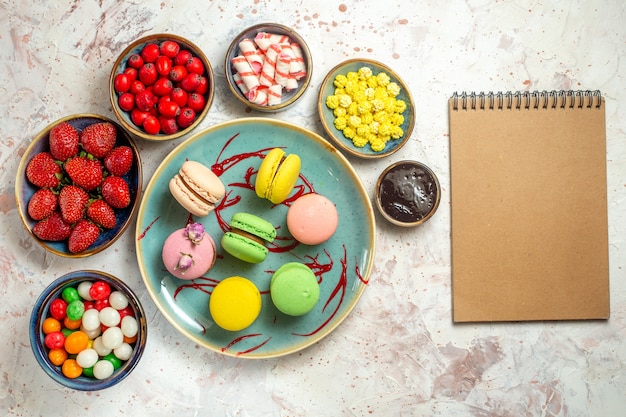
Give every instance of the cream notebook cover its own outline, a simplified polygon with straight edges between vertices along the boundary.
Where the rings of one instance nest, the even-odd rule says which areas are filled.
[[[605,111],[603,98],[598,91],[555,91],[524,93],[455,94],[449,100],[451,193],[452,280],[453,318],[454,322],[601,319],[609,318],[609,283]]]

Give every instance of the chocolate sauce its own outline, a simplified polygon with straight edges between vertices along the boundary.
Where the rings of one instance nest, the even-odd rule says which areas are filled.
[[[414,223],[423,219],[436,209],[439,201],[439,192],[438,181],[430,170],[416,163],[405,161],[391,167],[382,177],[379,182],[378,196],[382,210],[390,217],[402,223]]]

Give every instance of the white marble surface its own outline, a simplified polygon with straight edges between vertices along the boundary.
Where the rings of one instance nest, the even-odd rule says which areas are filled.
[[[624,231],[626,227],[626,69],[626,7],[622,0],[590,1],[391,0],[375,2],[362,1],[178,0],[86,1],[2,0],[0,4],[0,295],[0,414],[15,416],[57,415],[202,416],[610,416],[623,415],[626,408],[626,296]],[[363,297],[350,316],[329,337],[302,352],[278,359],[253,361],[222,356],[195,345],[180,334],[163,318],[145,291],[135,260],[133,229],[104,253],[80,260],[67,260],[51,255],[32,242],[19,221],[13,190],[18,161],[32,137],[49,123],[68,114],[92,112],[112,117],[106,89],[110,68],[118,53],[135,37],[167,31],[187,37],[200,45],[213,63],[217,90],[214,103],[201,128],[226,120],[253,115],[228,94],[223,73],[223,57],[231,38],[249,25],[268,21],[287,24],[304,36],[315,58],[311,87],[297,106],[279,114],[262,115],[288,120],[322,133],[316,113],[317,90],[326,72],[342,60],[353,57],[373,58],[388,64],[404,78],[418,102],[416,128],[407,146],[389,159],[378,161],[351,160],[371,193],[377,174],[388,164],[403,157],[423,161],[438,173],[444,192],[438,214],[420,229],[400,230],[378,219],[376,266]],[[453,325],[451,316],[448,136],[446,99],[456,90],[543,90],[568,89],[601,89],[606,99],[611,295],[611,319],[599,322]],[[149,317],[150,338],[143,360],[129,378],[119,385],[98,393],[73,392],[57,385],[37,366],[27,336],[31,306],[42,289],[56,277],[75,269],[97,268],[124,278],[139,294]],[[183,139],[165,143],[138,142],[143,157],[145,182],[165,155]]]

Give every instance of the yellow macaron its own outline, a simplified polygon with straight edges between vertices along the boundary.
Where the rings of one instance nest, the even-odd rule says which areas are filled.
[[[260,292],[253,282],[241,276],[231,276],[221,281],[213,290],[209,300],[209,308],[211,316],[217,325],[226,330],[231,331],[239,331],[244,329],[251,325],[257,318],[260,314],[262,303]]]
[[[273,148],[265,157],[262,162],[256,177],[255,186],[255,190],[258,197],[267,199],[275,204],[282,203],[290,194],[298,179],[300,171],[301,163],[299,156],[295,154],[287,155],[281,148]]]

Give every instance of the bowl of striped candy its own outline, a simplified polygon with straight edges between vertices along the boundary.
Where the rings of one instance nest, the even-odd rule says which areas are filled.
[[[122,280],[108,273],[92,270],[80,270],[69,273],[58,278],[45,288],[36,301],[31,314],[29,331],[31,347],[38,363],[46,374],[62,386],[79,391],[95,391],[108,388],[121,382],[134,370],[143,355],[147,338],[147,323],[142,305],[130,287]]]
[[[231,43],[226,53],[224,67],[229,89],[237,99],[251,109],[263,112],[272,112],[284,110],[295,103],[303,95],[310,83],[313,68],[310,50],[302,37],[291,28],[277,23],[262,23],[247,28],[237,35]]]

